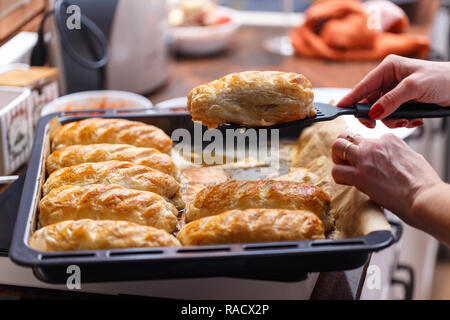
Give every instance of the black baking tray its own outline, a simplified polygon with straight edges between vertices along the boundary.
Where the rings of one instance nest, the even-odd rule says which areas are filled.
[[[391,222],[396,232],[386,231],[376,231],[362,237],[338,240],[330,239],[307,241],[241,244],[180,247],[139,248],[61,252],[39,252],[28,246],[28,239],[36,225],[37,207],[40,196],[40,187],[44,177],[45,142],[48,137],[49,121],[56,116],[63,124],[93,116],[86,112],[65,112],[44,116],[39,121],[32,150],[9,254],[11,259],[17,264],[33,268],[34,273],[38,279],[51,283],[66,283],[68,276],[67,267],[75,264],[81,269],[81,282],[125,281],[159,279],[211,277],[229,277],[278,281],[299,281],[305,279],[310,272],[340,271],[360,267],[368,261],[371,253],[387,247],[399,240],[402,232],[402,224]],[[190,116],[185,113],[120,113],[106,110],[96,113],[95,117],[118,118],[140,121],[158,126],[170,135],[176,128],[194,129]],[[291,127],[279,130],[280,138],[298,138],[302,127]]]

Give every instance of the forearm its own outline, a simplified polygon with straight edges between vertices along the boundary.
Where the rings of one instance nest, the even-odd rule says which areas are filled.
[[[449,246],[450,246],[450,185],[443,182],[433,186],[419,194],[417,196],[412,207],[412,217],[414,217],[414,226],[419,228],[432,235]]]

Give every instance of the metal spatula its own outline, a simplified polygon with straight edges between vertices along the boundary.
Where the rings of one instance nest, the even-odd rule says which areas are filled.
[[[328,104],[322,103],[315,103],[317,114],[315,117],[278,124],[266,127],[260,127],[258,128],[274,129],[295,126],[304,126],[314,122],[332,120],[342,115],[353,115],[358,118],[370,118],[368,114],[372,104],[358,103],[350,107],[345,107],[343,108]],[[422,118],[437,118],[450,116],[450,107],[444,107],[433,104],[427,104],[415,102],[409,102],[404,104],[393,113],[386,118],[396,119],[403,118],[407,119]],[[247,126],[232,124],[231,127],[236,128],[247,128]]]

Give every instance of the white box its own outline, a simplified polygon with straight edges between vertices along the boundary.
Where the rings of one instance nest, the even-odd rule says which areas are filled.
[[[0,175],[7,175],[12,173],[28,160],[31,150],[33,137],[32,116],[32,106],[30,96],[31,93],[29,89],[16,87],[0,87],[0,141],[1,145],[0,150]]]

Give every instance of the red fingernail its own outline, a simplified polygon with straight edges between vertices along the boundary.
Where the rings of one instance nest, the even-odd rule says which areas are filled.
[[[372,107],[369,112],[369,117],[373,119],[375,119],[377,118],[384,113],[384,110],[382,105],[381,104],[377,104],[373,106]]]
[[[375,126],[375,124],[370,122],[364,122],[364,125],[369,128],[373,129]]]
[[[404,127],[406,126],[408,122],[406,121],[402,121],[396,124],[396,126],[397,128]]]
[[[413,122],[412,125],[415,126],[422,126],[424,124],[422,120],[417,120]]]

